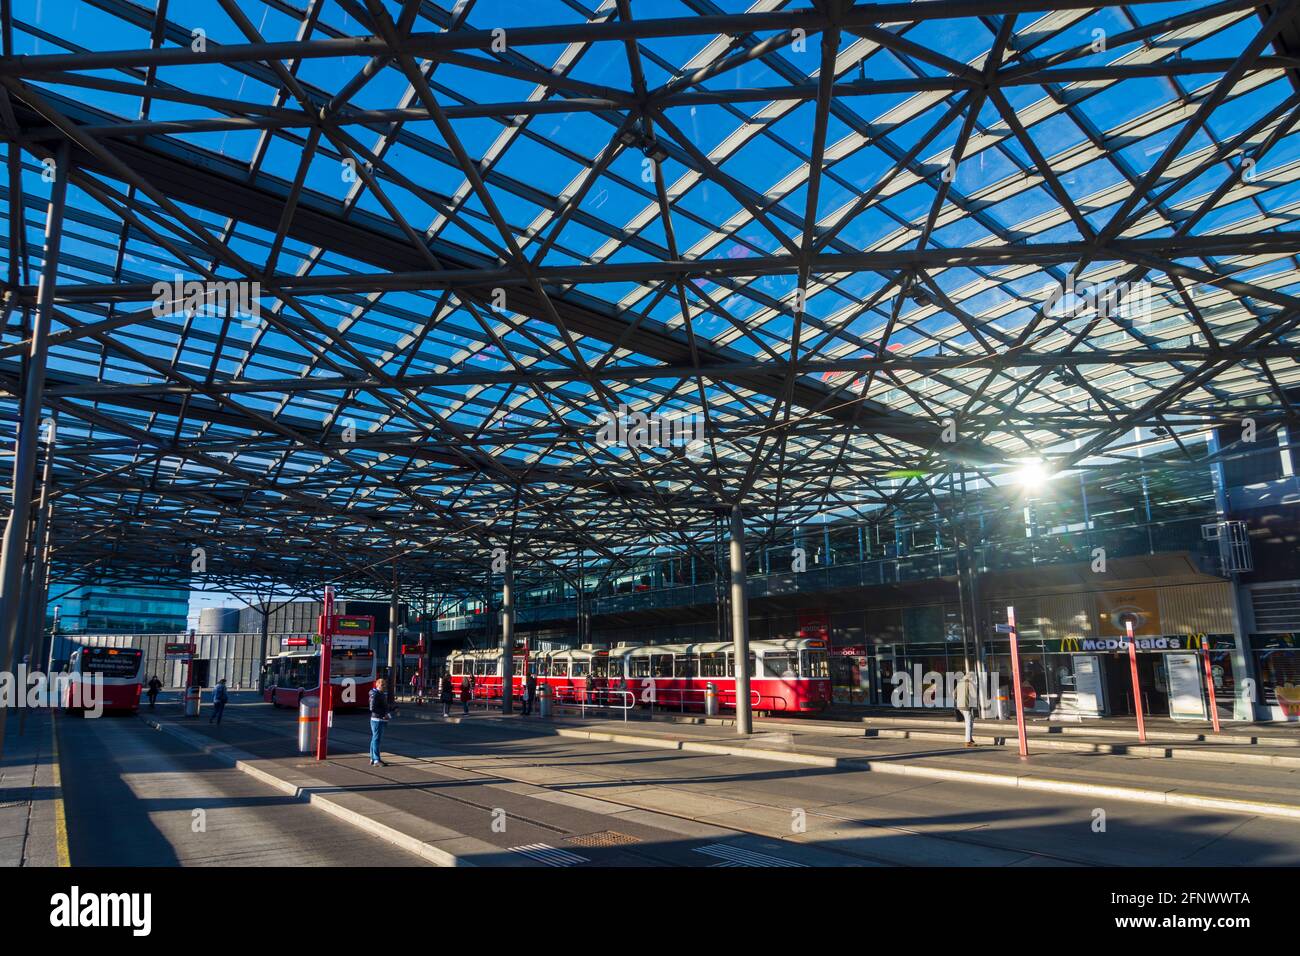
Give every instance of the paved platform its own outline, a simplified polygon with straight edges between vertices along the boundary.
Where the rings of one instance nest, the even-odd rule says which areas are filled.
[[[1180,722],[1166,721],[1147,725],[1147,742],[1141,742],[1134,723],[1115,722],[1102,727],[1090,724],[1029,724],[1026,729],[1031,753],[1047,751],[1142,756],[1300,769],[1300,724],[1264,729],[1226,725],[1218,735],[1210,727],[1188,726]],[[824,735],[926,741],[963,741],[963,726],[950,717],[870,717],[848,720],[797,718],[758,718],[755,727]],[[976,721],[975,741],[983,746],[1019,748],[1015,722]],[[709,718],[665,713],[652,718],[659,721],[721,727],[735,727],[732,717]],[[567,708],[562,716],[577,716]],[[647,715],[636,715],[643,723]]]
[[[602,866],[707,866],[732,857],[763,865],[854,865],[862,861],[800,847],[780,858],[767,859],[774,844],[731,829],[697,825],[678,817],[540,788],[529,783],[532,772],[504,773],[458,762],[464,755],[428,739],[429,725],[415,720],[396,725],[385,743],[399,748],[387,767],[370,767],[366,752],[370,736],[365,714],[337,714],[330,739],[333,756],[326,764],[297,753],[295,743],[296,713],[259,704],[232,704],[222,725],[180,717],[180,707],[162,704],[155,713],[141,712],[145,722],[371,834],[432,862],[450,866],[546,866],[592,864]],[[481,724],[492,719],[480,712],[466,721]]]
[[[389,767],[371,768],[364,753],[368,737],[366,715],[337,715],[326,765],[293,753],[294,713],[252,704],[230,706],[223,727],[178,717],[174,708],[161,708],[153,719],[167,732],[369,832],[446,865],[771,865],[1294,865],[1300,862],[1300,831],[1292,819],[1143,800],[1061,790],[1005,789],[962,777],[948,779],[892,774],[854,761],[884,740],[787,740],[766,729],[738,748],[734,734],[718,727],[508,718],[482,711],[447,721],[407,706],[385,735]],[[1026,773],[1013,754],[918,748],[918,741],[896,740],[887,762],[900,766],[943,759],[964,770],[979,759],[988,776]],[[1096,781],[1089,762],[1102,761],[1129,784],[1144,778],[1149,766],[1190,767],[1179,762],[1116,756],[1054,755],[1052,774],[1075,772]],[[848,750],[849,760],[813,749]]]
[[[173,867],[271,866],[320,867],[428,865],[426,861],[290,797],[276,788],[215,759],[170,736],[155,732],[134,716],[105,716],[95,719],[59,717],[59,736],[71,865],[78,867],[121,866]]]
[[[0,867],[45,866],[68,865],[67,850],[54,720],[48,710],[13,709],[6,722],[4,757],[0,765]]]
[[[1047,749],[1047,741],[1033,740],[1030,760],[1020,760],[1014,736],[1004,745],[965,749],[959,733],[883,736],[864,729],[829,726],[819,721],[760,722],[751,736],[741,739],[729,727],[698,723],[579,720],[563,717],[554,719],[555,733],[651,744],[670,748],[713,752],[836,768],[868,769],[874,772],[1121,799],[1168,805],[1254,813],[1300,819],[1300,762],[1274,763],[1277,756],[1269,747],[1250,755],[1268,760],[1241,764],[1222,760],[1232,745],[1207,744],[1178,761],[1165,760],[1167,747],[1128,745],[1117,752],[1103,749],[1101,744],[1080,742],[1079,748]]]

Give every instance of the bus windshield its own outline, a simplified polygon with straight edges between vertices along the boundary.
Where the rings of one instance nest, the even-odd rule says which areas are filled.
[[[372,658],[370,651],[364,653],[346,652],[341,654],[337,652],[331,655],[331,678],[346,678],[369,677],[372,665]]]

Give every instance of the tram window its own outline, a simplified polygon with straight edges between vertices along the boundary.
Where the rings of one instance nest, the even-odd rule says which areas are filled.
[[[451,662],[451,669],[450,673],[455,676],[462,676],[463,672],[463,663],[461,659],[456,659]]]
[[[523,660],[522,655],[518,657],[512,657],[512,676],[518,676],[523,674]]]
[[[630,678],[643,678],[651,676],[650,658],[646,657],[635,657],[629,659],[628,669]]]
[[[568,663],[567,659],[553,658],[551,662],[551,667],[550,672],[552,677],[568,677]]]
[[[607,658],[594,658],[592,662],[592,666],[591,670],[592,676],[599,678],[606,678],[609,665]]]
[[[656,678],[669,678],[673,676],[673,655],[669,654],[658,654],[650,656],[651,664],[652,676]]]
[[[805,651],[803,661],[804,665],[803,670],[804,676],[815,678],[829,678],[829,672],[828,655],[822,651]]]
[[[727,667],[725,676],[735,676],[734,658],[733,654],[727,652]],[[749,656],[748,676],[755,677],[755,665],[756,663],[755,654],[751,652]]]
[[[727,654],[719,652],[702,654],[699,659],[699,677],[723,677],[728,676],[727,661]]]
[[[696,657],[689,655],[680,655],[675,658],[674,667],[674,676],[681,678],[690,678],[695,676],[696,664]]]
[[[486,676],[487,672],[487,662],[480,659],[474,661],[473,668],[473,672],[475,676]]]
[[[586,677],[590,668],[589,662],[584,660],[573,660],[572,665],[571,676],[576,677]]]
[[[606,676],[611,680],[617,680],[623,678],[623,658],[611,659],[607,662],[606,669]]]
[[[770,653],[763,656],[763,675],[767,677],[792,678],[797,677],[797,658],[792,654],[778,654]]]

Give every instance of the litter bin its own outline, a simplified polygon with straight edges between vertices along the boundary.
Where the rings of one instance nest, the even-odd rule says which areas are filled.
[[[542,719],[551,717],[551,687],[546,683],[541,683],[537,688],[539,715]]]
[[[201,688],[197,686],[190,686],[185,688],[184,697],[184,715],[187,717],[195,717],[199,716],[200,710]]]
[[[714,717],[718,715],[718,703],[717,686],[712,682],[706,683],[705,694],[705,708],[706,716]]]
[[[314,753],[316,749],[319,727],[319,697],[303,697],[299,705],[298,728],[298,753]]]

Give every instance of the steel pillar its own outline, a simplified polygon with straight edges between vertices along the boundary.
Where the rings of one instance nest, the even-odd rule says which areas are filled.
[[[736,688],[736,725],[738,734],[747,735],[752,732],[752,706],[750,691],[748,623],[743,519],[740,507],[736,504],[731,514],[730,555],[730,595]]]
[[[0,550],[0,661],[5,671],[12,671],[19,628],[18,608],[27,547],[39,436],[40,414],[43,400],[47,355],[47,344],[52,317],[70,164],[68,145],[64,143],[58,147],[45,228],[44,259],[37,294],[36,320],[33,327],[15,455],[13,503]]]
[[[501,645],[503,652],[502,677],[502,714],[511,714],[513,709],[513,660],[515,611],[513,599],[513,558],[507,562],[504,574],[501,616]]]

